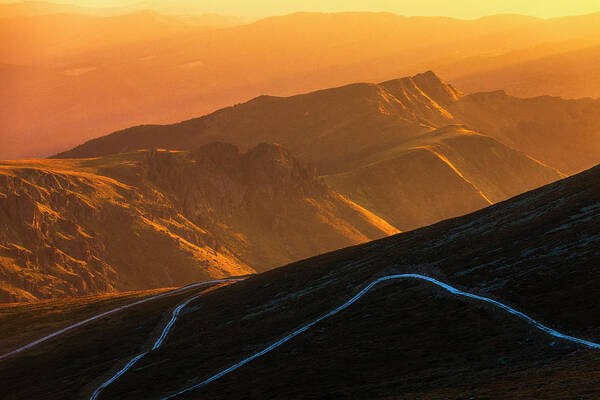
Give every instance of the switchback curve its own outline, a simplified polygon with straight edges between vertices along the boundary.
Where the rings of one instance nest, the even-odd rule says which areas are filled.
[[[544,325],[523,313],[513,308],[498,301],[485,297],[463,291],[430,277],[418,274],[395,274],[381,277],[371,282],[357,294],[345,303],[333,310],[296,330],[260,351],[244,359],[199,383],[162,398],[162,400],[168,400],[206,385],[236,370],[242,366],[263,355],[270,352],[300,334],[306,331],[321,321],[330,317],[345,309],[357,301],[373,288],[378,283],[385,281],[397,279],[414,279],[423,280],[438,286],[455,295],[469,298],[491,304],[508,312],[524,320],[537,329],[559,339],[570,341],[587,347],[600,350],[600,344],[564,334],[557,331]]]
[[[157,349],[160,347],[166,338],[170,330],[178,318],[183,308],[184,308],[191,302],[202,296],[203,292],[186,300],[180,304],[173,310],[171,318],[163,330],[159,338],[155,342],[151,350],[146,352],[141,353],[135,356],[122,368],[97,388],[90,397],[90,400],[96,400],[102,391],[130,369],[142,358],[148,353]],[[229,279],[214,281],[202,282],[194,285],[194,287],[211,283],[234,282],[244,281],[243,277],[242,279]]]

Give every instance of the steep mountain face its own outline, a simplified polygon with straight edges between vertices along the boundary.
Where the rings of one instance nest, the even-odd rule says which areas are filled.
[[[317,176],[315,170],[302,165],[279,146],[263,144],[242,155],[234,146],[214,143],[190,152],[146,151],[96,159],[12,162],[0,165],[0,217],[2,221],[0,235],[0,301],[15,301],[122,290],[184,285],[189,282],[261,271],[286,262],[398,232],[394,227],[328,188]]]
[[[600,329],[596,315],[600,315],[599,291],[600,199],[600,166],[465,216],[354,247],[336,251],[256,275],[243,282],[207,293],[186,308],[160,350],[150,353],[102,392],[101,398],[161,398],[194,385],[264,349],[291,332],[342,305],[377,278],[392,274],[416,273],[432,277],[458,288],[508,305],[563,333],[599,343]],[[428,283],[411,280],[381,282],[346,309],[318,323],[282,345],[206,385],[177,397],[182,399],[263,398],[322,398],[324,394],[341,398],[455,398],[476,397],[506,399],[537,397],[547,399],[597,397],[598,350],[553,337],[499,308],[450,294]],[[36,348],[35,358],[24,353],[0,363],[1,384],[17,399],[84,397],[142,348],[148,336],[140,335],[157,321],[157,308],[133,310],[108,324],[98,324]],[[13,327],[18,315],[8,315],[5,320]],[[104,337],[112,338],[122,333],[118,340],[107,346]],[[173,304],[165,307],[169,315]]]

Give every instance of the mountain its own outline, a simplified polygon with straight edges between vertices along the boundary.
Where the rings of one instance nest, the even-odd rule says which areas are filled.
[[[0,101],[0,110],[6,110],[3,139],[10,138],[13,144],[0,146],[0,158],[44,157],[106,133],[141,123],[171,123],[191,118],[265,93],[286,96],[359,81],[382,81],[434,68],[469,92],[476,88],[507,88],[509,93],[555,94],[554,88],[563,85],[573,97],[589,96],[592,85],[586,75],[594,73],[591,62],[569,64],[569,77],[546,79],[544,63],[515,75],[509,81],[478,73],[501,66],[505,67],[553,54],[581,49],[584,42],[599,44],[598,14],[547,20],[513,15],[469,20],[434,17],[406,17],[385,13],[298,13],[220,29],[205,29],[216,25],[193,19],[161,15],[158,22],[151,18],[138,31],[149,33],[147,38],[132,42],[140,34],[113,35],[126,30],[107,23],[103,25],[88,16],[90,29],[100,28],[100,36],[110,43],[98,49],[97,40],[80,42],[88,32],[75,21],[71,29],[69,21],[75,16],[53,15],[3,21],[3,49],[0,53],[0,63],[10,65],[18,71],[44,67],[46,73],[29,75],[18,72],[7,76],[0,74],[0,86],[12,89]],[[527,86],[521,91],[514,91],[514,81]],[[542,72],[530,80],[531,70]],[[62,31],[75,33],[64,37]],[[169,21],[179,21],[174,28]],[[492,61],[473,62],[480,58]],[[496,65],[496,57],[504,58]],[[45,30],[46,25],[56,29]]]
[[[331,187],[351,200],[379,216],[401,230],[410,230],[474,211],[559,179],[565,176],[551,165],[558,165],[571,173],[595,160],[600,161],[593,145],[600,132],[596,127],[600,122],[595,111],[600,109],[600,103],[591,102],[592,108],[582,107],[587,102],[544,98],[525,100],[485,93],[466,96],[450,85],[443,82],[432,72],[376,84],[359,83],[285,98],[265,96],[195,119],[173,125],[159,126],[146,125],[134,127],[93,140],[57,156],[61,158],[90,157],[154,147],[184,150],[217,140],[232,143],[245,149],[263,141],[280,143],[301,160],[315,165]],[[579,137],[549,136],[552,132],[569,124],[578,129]],[[532,158],[529,154],[544,157],[545,164]],[[481,129],[477,131],[459,123],[466,122]],[[552,114],[544,113],[544,107],[556,109]]]
[[[598,183],[600,166],[474,213],[419,229],[290,264],[252,277],[243,282],[207,292],[184,308],[174,328],[160,348],[147,354],[102,392],[99,398],[162,398],[196,384],[257,353],[257,357],[206,385],[175,398],[323,398],[455,398],[476,397],[506,399],[538,397],[552,399],[597,397],[597,349],[554,337],[517,316],[491,304],[453,294],[427,282],[409,279],[379,283],[348,307],[331,316],[327,313],[368,288],[367,284],[382,276],[411,273],[429,276],[467,292],[501,302],[562,333],[599,343],[600,327],[594,316],[600,313],[597,294],[600,289],[599,262],[600,229],[597,222],[600,215]],[[172,315],[175,299],[166,304],[143,305],[100,323],[90,325],[0,362],[1,384],[16,399],[86,397],[143,349],[163,317]],[[321,316],[327,317],[278,347],[277,341]],[[18,324],[18,312],[7,312],[6,324]],[[49,308],[67,308],[50,304]],[[40,322],[49,317],[40,314]]]
[[[513,97],[502,91],[469,94],[450,108],[457,119],[466,121],[474,129],[490,136],[568,174],[580,172],[598,163],[600,151],[600,122],[597,117],[600,107],[600,99],[595,100],[591,99],[565,100],[557,97],[545,96],[523,99]]]
[[[172,125],[160,126],[145,125],[131,128],[92,140],[72,150],[59,154],[58,158],[69,158],[96,156],[153,147],[181,149],[216,140],[234,143],[245,148],[253,146],[257,142],[279,142],[303,160],[313,163],[325,171],[343,168],[352,158],[378,150],[384,145],[388,146],[429,131],[435,125],[446,125],[452,122],[452,117],[434,100],[435,94],[427,95],[427,82],[420,87],[413,78],[406,78],[398,84],[406,83],[408,92],[404,97],[396,96],[382,85],[361,83],[284,98],[269,96],[261,96],[246,103],[223,109],[203,117]],[[430,89],[447,91],[456,96],[454,89],[449,86],[438,87],[434,81]],[[434,74],[416,75],[415,80],[437,79]],[[377,132],[376,138],[371,132]]]
[[[202,117],[166,126],[146,125],[131,128],[89,141],[56,157],[88,157],[152,147],[184,149],[214,140],[222,140],[247,148],[261,141],[278,141],[301,159],[313,163],[324,173],[343,171],[355,164],[357,159],[370,156],[390,147],[401,145],[417,136],[451,124],[466,124],[472,129],[533,157],[568,174],[579,172],[599,162],[600,99],[565,100],[546,96],[526,99],[512,97],[501,91],[465,95],[430,72],[376,84],[361,83],[289,97],[262,96],[245,103],[223,109]]]
[[[376,84],[361,83],[285,98],[265,96],[172,126],[139,126],[98,138],[50,160],[5,162],[5,183],[0,187],[5,196],[6,233],[2,239],[6,264],[2,278],[6,300],[31,299],[177,285],[200,279],[260,272],[288,262],[469,213],[564,177],[562,173],[518,150],[519,140],[512,147],[502,143],[512,138],[493,124],[486,135],[456,123],[473,114],[469,108],[482,105],[439,79],[433,72]],[[487,118],[474,121],[482,126],[497,117],[478,110],[476,114]],[[480,97],[493,100],[491,110],[501,110],[495,96],[481,93]],[[74,204],[61,188],[73,186]],[[176,269],[160,269],[180,258]],[[42,265],[40,273],[28,272],[36,265]],[[536,117],[535,109],[522,118]],[[296,159],[317,167],[303,167]],[[78,179],[85,175],[85,185]]]
[[[241,154],[235,146],[219,143],[211,143],[188,152],[151,150],[92,159],[70,160],[40,160],[8,162],[0,164],[0,282],[0,300],[4,302],[182,285],[196,281],[263,271],[284,263],[398,232],[394,227],[332,190],[318,178],[314,169],[301,164],[278,145],[261,144]]]

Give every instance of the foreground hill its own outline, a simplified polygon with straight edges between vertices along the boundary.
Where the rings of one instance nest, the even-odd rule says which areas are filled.
[[[600,215],[600,166],[475,213],[420,229],[302,261],[249,278],[244,282],[212,291],[190,303],[161,348],[146,355],[130,370],[102,391],[100,398],[160,398],[187,388],[266,348],[285,335],[346,302],[376,278],[392,274],[416,273],[433,277],[465,291],[496,299],[563,333],[600,343],[600,326],[593,316],[600,315],[599,292],[600,230],[596,222]],[[597,350],[549,336],[523,320],[485,303],[469,301],[419,281],[406,280],[379,284],[350,307],[321,322],[286,343],[213,382],[175,398],[318,398],[333,396],[341,398],[459,398],[480,397],[504,399],[537,397],[553,399],[597,397]],[[145,346],[139,333],[132,333],[131,319],[110,319],[40,346],[35,350],[0,362],[3,388],[15,398],[86,398]],[[135,316],[138,325],[156,324],[156,309]],[[111,340],[121,330],[129,340]],[[136,350],[130,346],[135,339],[140,344]]]
[[[0,302],[17,301],[112,291],[182,285],[194,281],[262,271],[280,264],[398,232],[394,227],[333,191],[318,178],[314,169],[303,166],[279,146],[262,144],[241,155],[233,145],[213,143],[188,153],[161,151],[145,151],[95,159],[17,161],[0,165]]]

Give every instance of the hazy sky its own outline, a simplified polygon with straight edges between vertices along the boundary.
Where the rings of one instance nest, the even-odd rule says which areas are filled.
[[[256,17],[282,14],[298,11],[322,11],[326,12],[341,11],[389,11],[404,15],[440,15],[467,18],[473,18],[485,15],[504,13],[515,13],[546,17],[590,13],[600,11],[600,0],[150,0],[162,4],[184,3],[191,4],[196,11],[200,9],[210,12],[234,15]],[[60,0],[55,2],[101,7],[124,5],[143,2],[143,0]],[[4,2],[15,2],[13,1],[0,0]]]

